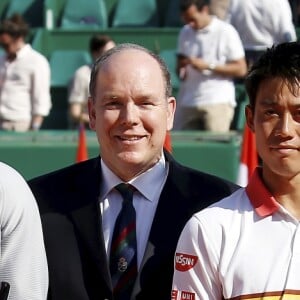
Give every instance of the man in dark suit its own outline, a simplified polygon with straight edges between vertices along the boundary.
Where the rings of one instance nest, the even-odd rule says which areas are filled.
[[[170,76],[164,63],[155,55],[146,49],[134,44],[120,44],[97,59],[91,74],[89,107],[90,127],[96,131],[100,146],[101,156],[33,179],[29,183],[38,201],[42,220],[49,270],[49,299],[60,300],[139,299],[154,299],[165,300],[170,299],[173,270],[173,258],[178,238],[186,222],[193,213],[230,194],[239,187],[224,180],[183,166],[176,162],[169,153],[162,150],[166,132],[172,129],[175,109],[175,98],[171,96]],[[122,205],[122,197],[115,187],[122,181],[134,187],[133,205],[136,212],[137,271],[130,297],[115,297],[109,264],[114,225]]]

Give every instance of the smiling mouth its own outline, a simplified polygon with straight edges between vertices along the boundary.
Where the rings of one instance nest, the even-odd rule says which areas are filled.
[[[123,137],[125,136],[118,136],[118,139],[122,141],[125,141],[132,142],[141,140],[144,136],[129,136]]]
[[[290,145],[284,145],[280,146],[271,146],[271,149],[276,150],[299,150],[299,147],[297,147]]]

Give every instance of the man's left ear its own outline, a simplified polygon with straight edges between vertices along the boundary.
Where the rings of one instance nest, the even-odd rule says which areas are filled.
[[[171,130],[173,127],[174,118],[176,109],[176,99],[174,97],[170,97],[168,100],[168,107],[167,118],[168,118],[167,122],[168,122],[167,126],[167,130]]]

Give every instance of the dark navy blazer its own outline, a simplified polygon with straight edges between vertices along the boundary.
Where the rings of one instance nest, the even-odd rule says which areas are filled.
[[[113,299],[109,270],[102,232],[102,224],[99,203],[99,197],[101,182],[101,173],[100,156],[36,178],[28,182],[37,200],[41,216],[49,268],[49,294],[48,299],[59,300],[90,300]],[[158,203],[141,267],[132,295],[132,299],[143,300],[170,300],[173,271],[173,258],[179,236],[185,224],[194,213],[230,194],[239,187],[234,184],[222,179],[181,165],[168,153],[164,153],[169,164],[169,173]]]

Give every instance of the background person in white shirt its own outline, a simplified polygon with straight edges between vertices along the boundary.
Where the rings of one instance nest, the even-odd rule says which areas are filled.
[[[6,282],[10,284],[9,300],[45,300],[47,296],[48,286],[48,271],[40,217],[37,205],[34,197],[23,177],[15,170],[4,163],[0,162],[0,234],[0,282]]]
[[[181,80],[178,96],[178,107],[175,118],[175,129],[182,130],[208,130],[222,132],[228,132],[234,115],[234,107],[236,106],[235,95],[235,88],[233,78],[242,77],[246,74],[246,65],[243,45],[237,32],[233,26],[225,22],[210,14],[208,1],[204,0],[180,0],[180,7],[181,15],[185,25],[179,33],[177,50],[178,54],[177,66],[179,76]]]
[[[267,48],[280,43],[293,41],[297,40],[295,28],[292,18],[292,11],[288,0],[231,0],[229,6],[227,19],[237,30],[241,38],[245,51],[247,63],[249,67],[264,53]]]
[[[84,65],[77,69],[72,80],[69,92],[69,99],[68,97],[69,106],[70,128],[77,128],[81,121],[87,128],[89,125],[89,120],[87,104],[89,95],[89,86],[91,70],[92,65]],[[92,59],[94,61],[105,52],[115,46],[115,42],[107,35],[96,34],[91,37],[89,44],[89,48]]]
[[[44,117],[48,115],[51,107],[50,84],[50,67],[46,58],[31,47],[25,40],[29,30],[28,26],[24,21],[20,15],[14,15],[8,19],[2,21],[0,25],[0,45],[4,50],[5,54],[0,57],[0,130],[25,131],[30,130],[36,130],[41,127]]]

